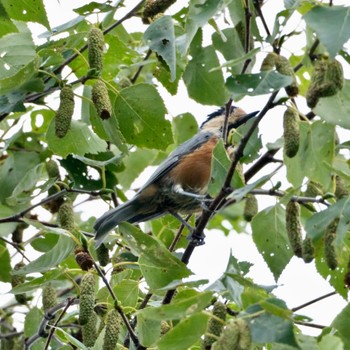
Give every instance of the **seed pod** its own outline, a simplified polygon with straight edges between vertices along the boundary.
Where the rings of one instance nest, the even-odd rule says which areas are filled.
[[[302,257],[305,263],[309,263],[313,260],[314,256],[314,249],[311,238],[307,236],[303,241],[302,246]]]
[[[24,223],[19,223],[16,228],[12,233],[12,242],[19,244],[23,242],[23,232],[28,226],[28,224]]]
[[[202,348],[206,350],[211,348],[211,346],[220,335],[224,326],[224,322],[226,318],[226,314],[227,312],[226,307],[223,303],[219,302],[216,302],[213,307],[212,314],[218,318],[222,320],[222,322],[221,322],[215,318],[210,318],[208,325],[207,332],[203,341]],[[215,337],[211,336],[214,335]]]
[[[216,342],[214,342],[211,348],[213,350],[230,350],[237,349],[237,348],[239,341],[240,334],[240,330],[236,322],[236,320],[229,322],[223,330],[219,338]]]
[[[326,97],[335,95],[338,91],[342,89],[344,83],[343,70],[341,65],[338,61],[334,60],[318,60],[315,65],[311,80],[306,96],[307,103],[310,108],[314,108],[316,105],[320,97]]]
[[[276,53],[272,52],[271,52],[267,54],[267,55],[264,59],[260,68],[260,71],[269,71],[274,69],[275,68],[276,60],[278,56]]]
[[[243,166],[242,163],[238,162],[236,166],[236,167],[235,171],[241,180],[244,185],[245,183],[245,179],[243,170]]]
[[[55,116],[55,133],[57,137],[62,138],[66,135],[70,128],[71,124],[72,117],[74,112],[74,94],[72,89],[70,86],[66,86],[61,89],[60,96],[60,104]]]
[[[1,317],[0,328],[0,335],[4,336],[8,333],[16,331],[12,324],[13,321],[11,317],[7,317],[4,319]],[[0,340],[0,349],[3,350],[13,350],[14,348],[14,339],[11,337],[7,338],[7,337],[1,337]],[[3,312],[2,315],[0,315],[3,316]]]
[[[342,65],[336,60],[331,60],[328,64],[326,74],[326,81],[328,81],[332,83],[335,88],[336,92],[337,92],[343,88],[344,84],[344,77]]]
[[[275,62],[276,64],[276,70],[281,74],[286,75],[292,77],[292,83],[288,86],[285,89],[288,96],[293,97],[297,96],[299,92],[295,74],[293,68],[290,63],[288,59],[283,56],[279,55],[278,55]]]
[[[93,312],[95,303],[95,275],[92,271],[88,271],[82,278],[80,288],[80,300],[79,319],[79,323],[82,325],[86,325]]]
[[[308,182],[307,187],[304,194],[306,197],[310,197],[314,198],[320,195],[322,196],[323,195],[322,186],[318,183],[312,180]]]
[[[284,114],[283,120],[284,136],[284,147],[285,153],[287,157],[292,158],[297,154],[299,148],[300,134],[299,120],[299,116],[296,110],[290,107],[288,107]]]
[[[337,268],[338,264],[337,258],[334,245],[333,245],[335,237],[336,237],[336,232],[339,221],[339,219],[335,219],[327,228],[325,233],[324,240],[324,252],[325,258],[327,265],[331,270],[335,270]]]
[[[109,119],[112,113],[112,107],[107,88],[104,82],[100,80],[97,80],[92,89],[92,100],[96,108],[98,114],[101,119]]]
[[[256,196],[250,194],[250,195],[247,196],[245,203],[243,216],[246,221],[249,222],[251,221],[254,216],[258,213],[258,202]]]
[[[50,179],[52,178],[56,179],[60,178],[60,176],[59,169],[57,164],[54,160],[50,159],[51,160],[47,161],[45,165],[46,171]]]
[[[246,321],[242,318],[238,318],[235,320],[239,330],[239,340],[237,348],[237,350],[249,350],[251,345],[251,334],[250,329]]]
[[[93,260],[89,252],[87,252],[81,249],[77,249],[75,252],[75,260],[82,270],[87,271],[93,267]]]
[[[42,290],[42,299],[43,309],[45,312],[56,305],[57,305],[57,295],[56,290],[52,287],[51,283],[49,283],[45,285]]]
[[[324,82],[326,74],[327,66],[326,62],[323,60],[317,60],[315,64],[313,72],[311,78],[310,84],[306,93],[306,99],[308,107],[313,108],[315,107],[317,103],[320,96],[319,95],[319,86],[321,86]]]
[[[349,195],[349,190],[348,190],[344,181],[341,177],[337,176],[335,176],[335,196],[338,200],[344,197],[350,196]]]
[[[286,228],[289,239],[292,249],[294,253],[297,257],[302,257],[302,237],[301,233],[300,212],[300,204],[294,201],[289,201],[286,208]]]
[[[161,336],[165,334],[171,329],[170,325],[166,321],[162,320],[161,323]]]
[[[118,310],[112,309],[108,314],[107,316],[105,333],[103,345],[103,350],[115,350],[117,343],[121,326],[122,321],[121,317],[117,311]]]
[[[158,14],[162,13],[169,8],[172,4],[176,2],[176,0],[146,0],[143,12],[143,18],[152,18]]]
[[[92,312],[87,322],[82,328],[82,334],[83,344],[87,346],[88,347],[93,347],[96,341],[97,337],[97,322],[98,318],[95,312]]]
[[[103,55],[104,41],[104,37],[103,32],[98,28],[94,27],[89,31],[88,36],[88,58],[90,69],[94,71],[96,73],[93,75],[99,75],[103,68]]]
[[[66,200],[60,207],[58,213],[58,221],[61,227],[66,230],[71,231],[75,228],[74,219],[74,215],[72,203],[70,200]]]
[[[57,213],[60,207],[64,202],[64,198],[63,197],[59,197],[49,202],[44,204],[43,207],[51,212],[52,214]],[[50,196],[55,194],[59,192],[60,190],[59,186],[53,186],[48,189],[48,196]]]
[[[25,281],[25,276],[23,275],[17,275],[17,274],[11,276],[11,283],[12,287],[15,287],[20,285],[24,283]],[[17,302],[21,304],[25,304],[27,300],[26,294],[24,293],[22,294],[15,294],[15,298]],[[18,262],[14,267],[14,271],[16,271],[26,265],[22,262]]]
[[[102,243],[96,250],[97,258],[101,266],[106,266],[109,262],[110,261],[109,256],[109,251],[106,245]]]

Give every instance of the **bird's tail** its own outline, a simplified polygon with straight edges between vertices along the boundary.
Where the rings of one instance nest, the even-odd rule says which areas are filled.
[[[135,223],[145,221],[161,215],[156,208],[152,208],[152,206],[147,206],[136,197],[136,198],[126,202],[111,210],[107,212],[99,218],[96,221],[94,225],[95,235],[95,241],[96,247],[99,247],[106,237],[110,231],[120,223],[126,221],[131,223]]]

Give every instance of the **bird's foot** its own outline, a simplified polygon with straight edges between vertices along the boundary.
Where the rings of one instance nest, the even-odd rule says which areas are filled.
[[[192,230],[192,232],[187,236],[187,240],[189,240],[192,244],[196,246],[200,246],[205,244],[205,237],[204,233],[200,234],[196,234],[194,230]]]

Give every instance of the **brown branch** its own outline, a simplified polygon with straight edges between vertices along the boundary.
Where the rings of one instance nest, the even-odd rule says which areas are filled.
[[[314,299],[299,306],[292,308],[291,311],[294,312],[299,311],[301,309],[311,305],[319,301],[329,297],[337,294],[337,292],[335,291],[328,293],[324,295]]]

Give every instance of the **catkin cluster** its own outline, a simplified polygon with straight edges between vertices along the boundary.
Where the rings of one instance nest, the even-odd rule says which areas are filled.
[[[288,107],[285,112],[283,118],[283,126],[284,146],[284,150],[287,157],[292,158],[296,155],[299,149],[300,136],[299,115],[295,108]]]
[[[67,134],[70,128],[73,114],[74,110],[74,94],[71,86],[67,86],[62,87],[60,94],[60,104],[55,116],[55,133],[57,137],[62,138]]]
[[[285,88],[286,92],[289,97],[295,97],[298,95],[299,91],[295,74],[292,66],[287,58],[281,55],[272,52],[267,54],[267,55],[263,61],[260,70],[263,71],[270,71],[276,68],[277,72],[284,75],[290,76],[292,79],[292,83]]]
[[[318,104],[319,98],[332,96],[336,94],[341,90],[344,84],[344,80],[343,71],[341,64],[336,60],[325,59],[319,59],[315,64],[314,70],[312,75],[310,84],[306,94],[307,105],[311,108],[313,108]]]

